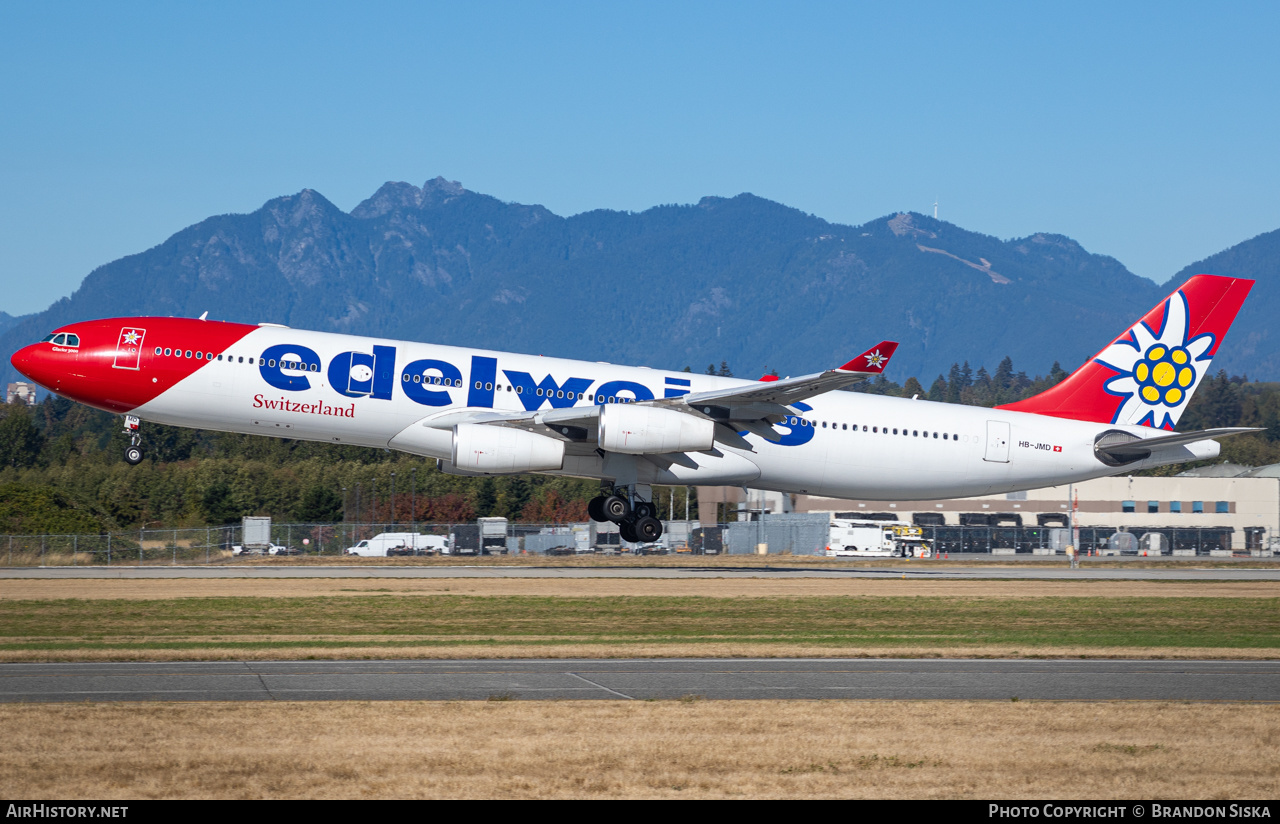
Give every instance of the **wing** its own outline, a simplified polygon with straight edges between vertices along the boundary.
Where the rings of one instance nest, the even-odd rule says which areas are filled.
[[[897,347],[897,342],[882,341],[840,367],[807,376],[749,383],[729,388],[638,402],[709,418],[717,422],[715,441],[751,452],[753,448],[738,432],[747,431],[775,442],[781,437],[771,426],[796,413],[788,405],[868,379],[882,373]],[[515,428],[568,441],[570,453],[589,454],[596,446],[601,406],[585,406],[507,414],[473,410],[444,415],[422,422],[423,426],[439,429],[451,429],[458,424],[480,424]],[[679,463],[681,455],[664,454],[662,459]]]
[[[822,394],[852,385],[882,373],[898,346],[897,342],[883,341],[840,367],[815,374],[688,394],[653,402],[671,406],[683,406],[714,419],[741,421],[755,421],[795,414],[785,406]]]

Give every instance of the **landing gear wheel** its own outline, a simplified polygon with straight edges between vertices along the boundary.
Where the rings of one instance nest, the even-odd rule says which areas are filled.
[[[662,535],[663,530],[661,522],[650,516],[639,518],[635,523],[632,530],[639,540],[639,541],[647,543],[655,541]]]
[[[124,456],[127,463],[131,465],[136,465],[142,462],[144,456],[142,450],[136,446],[131,446],[126,448]]]
[[[617,495],[610,495],[604,499],[602,506],[602,510],[607,520],[621,523],[631,516],[631,506],[627,500]]]
[[[588,506],[588,513],[591,520],[597,522],[605,522],[609,520],[604,511],[604,504],[607,499],[603,496],[597,496],[589,501]]]
[[[634,524],[630,522],[623,522],[619,524],[620,534],[623,540],[632,543],[639,543]]]
[[[655,516],[655,507],[651,502],[637,501],[633,506],[633,512],[637,519]]]

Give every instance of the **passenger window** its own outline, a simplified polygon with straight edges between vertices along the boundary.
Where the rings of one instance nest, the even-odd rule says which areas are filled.
[[[878,433],[878,427],[873,426],[872,428],[872,432],[874,433]]]
[[[160,356],[164,350],[160,347],[156,347],[155,351],[155,355]]]
[[[948,434],[947,433],[943,433],[942,438],[945,440],[949,439],[948,438]]]
[[[862,431],[865,432],[867,431],[867,426],[865,425],[862,427]]]
[[[173,351],[169,348],[165,348],[164,351],[164,355],[167,356],[171,356]]]
[[[193,354],[192,350],[186,350],[185,355],[186,356],[184,357],[191,358]]]
[[[913,430],[912,434],[914,437],[918,437],[919,436],[919,432],[915,430]]]
[[[896,428],[893,429],[893,434],[896,435],[898,434],[898,429]]]
[[[847,424],[842,424],[842,430],[848,430],[848,424],[846,423]]]
[[[197,359],[203,359],[203,353],[198,351],[195,354]]]
[[[253,365],[255,361],[254,356],[253,358],[252,356],[248,358],[248,364]]]

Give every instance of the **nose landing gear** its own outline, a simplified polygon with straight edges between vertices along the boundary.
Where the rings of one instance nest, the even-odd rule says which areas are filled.
[[[124,431],[130,438],[130,446],[125,449],[124,458],[131,465],[136,465],[142,462],[144,455],[140,447],[141,439],[139,432],[140,426],[140,420],[137,416],[127,415],[124,420]]]
[[[592,520],[599,522],[609,521],[618,524],[621,537],[631,543],[647,543],[655,541],[664,533],[661,522],[654,516],[656,511],[654,505],[637,497],[637,491],[631,488],[607,489],[604,494],[592,499],[588,505],[588,512]]]

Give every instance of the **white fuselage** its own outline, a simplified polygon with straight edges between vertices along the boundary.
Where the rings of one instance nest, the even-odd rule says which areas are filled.
[[[264,326],[229,347],[223,360],[212,361],[134,411],[143,420],[182,426],[394,449],[449,461],[452,431],[423,425],[431,420],[466,412],[511,413],[571,406],[586,407],[620,398],[660,398],[756,382],[717,376]],[[1008,411],[835,391],[794,406],[803,413],[775,426],[781,442],[742,432],[747,447],[718,442],[714,450],[689,455],[696,466],[597,452],[595,442],[569,444],[563,469],[547,473],[655,484],[733,485],[844,498],[899,500],[962,497],[1050,486],[1152,466],[1216,456],[1218,447],[1212,440],[1166,450],[1123,468],[1108,467],[1094,456],[1094,439],[1105,430],[1152,433],[1144,427],[1121,427]],[[316,365],[306,370],[278,366],[306,361]],[[258,363],[266,351],[273,366]]]

